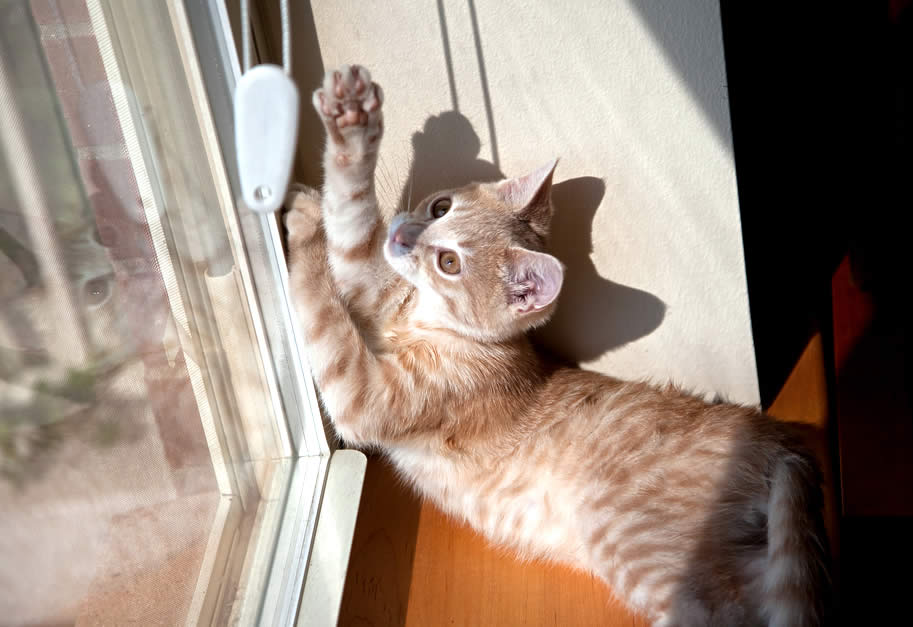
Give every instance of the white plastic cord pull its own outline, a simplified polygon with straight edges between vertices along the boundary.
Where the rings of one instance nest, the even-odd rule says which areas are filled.
[[[236,149],[242,198],[245,204],[252,210],[265,213],[277,210],[283,203],[287,189],[296,147],[299,111],[299,92],[290,75],[290,35],[287,0],[282,0],[283,54],[284,69],[274,65],[259,65],[250,69],[249,32],[247,0],[242,0],[242,24],[244,71],[235,88],[234,101]]]
[[[250,209],[260,212],[273,212],[283,204],[288,184],[297,141],[299,94],[294,82],[276,65],[258,65],[243,75],[236,86],[234,101],[236,147],[241,189],[244,202]]]

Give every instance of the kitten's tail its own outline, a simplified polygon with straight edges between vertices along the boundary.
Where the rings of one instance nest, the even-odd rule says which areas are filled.
[[[828,547],[821,514],[822,498],[820,488],[820,476],[812,460],[802,455],[791,453],[779,462],[773,472],[768,515],[768,544],[767,567],[763,580],[764,590],[763,608],[771,627],[819,626],[827,621],[830,608],[830,580],[828,574]]]

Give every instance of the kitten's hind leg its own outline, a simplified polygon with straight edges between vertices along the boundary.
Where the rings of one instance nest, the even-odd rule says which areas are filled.
[[[383,240],[383,229],[378,209],[375,188],[375,172],[383,125],[382,107],[383,95],[380,86],[372,82],[369,72],[361,66],[351,65],[327,73],[323,86],[314,92],[313,103],[324,124],[327,134],[327,142],[324,160],[323,216],[333,275],[341,294],[346,297],[356,293],[366,296],[380,285],[378,273],[387,268],[381,259],[380,246]]]

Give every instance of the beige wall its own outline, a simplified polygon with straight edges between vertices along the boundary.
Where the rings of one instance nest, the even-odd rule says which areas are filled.
[[[354,62],[367,65],[386,92],[386,131],[379,185],[390,205],[397,203],[415,150],[415,199],[435,188],[479,178],[521,174],[559,155],[553,249],[569,268],[555,322],[545,331],[545,339],[559,352],[582,361],[584,365],[624,378],[670,379],[703,392],[719,392],[737,401],[757,403],[758,387],[751,333],[728,111],[718,0],[684,0],[679,2],[478,0],[465,2],[338,0],[298,5],[293,16],[296,74],[306,101],[325,67]],[[307,106],[302,127],[299,177],[318,183],[319,126]]]

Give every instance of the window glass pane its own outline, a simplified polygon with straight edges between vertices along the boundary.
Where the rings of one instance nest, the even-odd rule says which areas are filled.
[[[293,469],[291,443],[244,243],[224,171],[208,121],[180,3],[83,0],[0,0],[0,615],[16,624],[175,624],[256,618]]]

